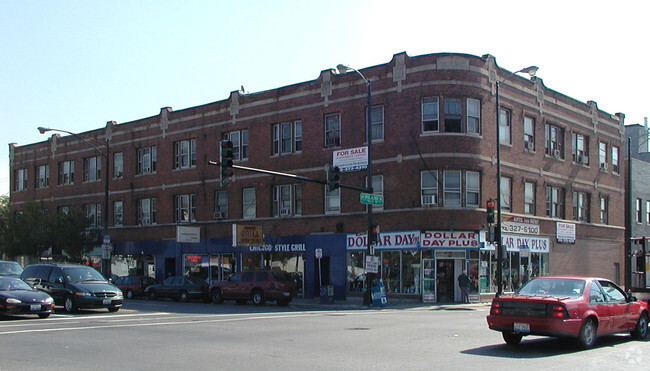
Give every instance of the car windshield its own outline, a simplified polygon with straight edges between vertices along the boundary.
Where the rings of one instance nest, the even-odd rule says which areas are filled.
[[[15,262],[0,262],[0,275],[19,275],[21,274],[23,270],[19,263]]]
[[[0,291],[9,291],[28,290],[30,291],[34,289],[31,289],[33,288],[23,281],[19,279],[12,279],[2,278],[4,279],[0,279]]]
[[[276,281],[283,282],[293,282],[293,278],[287,272],[283,271],[272,271],[272,275]]]
[[[64,273],[68,281],[73,282],[99,281],[107,281],[99,272],[92,268],[88,267],[79,267],[77,268],[65,268]]]
[[[530,281],[521,288],[518,292],[519,295],[535,295],[544,296],[565,297],[576,298],[582,296],[585,286],[585,280],[580,279],[558,278],[548,278],[540,277]]]

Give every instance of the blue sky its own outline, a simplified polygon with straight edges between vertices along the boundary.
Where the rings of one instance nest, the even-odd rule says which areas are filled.
[[[23,145],[46,140],[50,134],[40,135],[36,128],[43,125],[79,133],[105,126],[107,120],[122,123],[158,114],[161,107],[170,106],[176,110],[225,99],[242,85],[252,93],[318,78],[320,72],[341,63],[360,68],[389,62],[395,53],[406,51],[410,56],[442,52],[456,52],[476,55],[493,54],[501,67],[513,71],[532,65],[540,66],[538,74],[547,87],[584,102],[592,99],[607,113],[625,112],[627,124],[643,123],[643,118],[650,115],[650,75],[646,71],[650,57],[649,1],[554,1],[539,2],[466,0],[456,2],[399,0],[261,1],[52,1],[0,0],[0,133],[0,194],[9,194],[8,142]]]

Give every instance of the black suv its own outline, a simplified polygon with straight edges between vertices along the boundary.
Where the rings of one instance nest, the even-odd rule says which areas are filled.
[[[89,266],[69,264],[34,264],[25,268],[21,275],[22,279],[34,287],[47,293],[54,298],[55,305],[62,306],[66,312],[71,313],[83,308],[87,309],[106,308],[111,312],[117,312],[122,305],[123,299],[122,291],[103,277],[98,271]]]

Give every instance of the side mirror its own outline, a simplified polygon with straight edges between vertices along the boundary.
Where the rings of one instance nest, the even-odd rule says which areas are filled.
[[[637,301],[637,298],[633,295],[631,290],[628,290],[627,295],[627,302],[632,302]]]
[[[64,282],[62,277],[57,278],[54,282],[57,283],[62,283]]]

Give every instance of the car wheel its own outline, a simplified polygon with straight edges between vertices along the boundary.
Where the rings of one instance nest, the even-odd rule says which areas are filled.
[[[260,306],[264,304],[265,300],[264,295],[262,290],[255,290],[252,294],[252,300],[254,304],[255,305]]]
[[[512,333],[506,332],[502,332],[502,336],[507,345],[517,345],[521,342],[523,335],[521,334]]]
[[[78,309],[76,302],[73,297],[69,295],[65,297],[64,304],[64,308],[65,312],[70,313],[75,313],[79,310]]]
[[[641,340],[646,339],[647,335],[648,327],[648,317],[646,313],[642,313],[638,320],[635,328],[631,333],[631,334],[634,339]]]
[[[110,312],[117,312],[119,309],[119,307],[109,307],[108,310]]]
[[[247,300],[245,299],[236,299],[236,303],[239,305],[245,305],[247,304]]]
[[[190,299],[189,298],[187,291],[183,290],[181,290],[178,295],[178,300],[182,302],[186,302]]]
[[[156,300],[157,298],[157,296],[155,290],[150,290],[148,294],[150,300]]]
[[[591,348],[595,343],[597,335],[597,327],[593,320],[594,319],[587,319],[583,324],[580,330],[577,341],[579,346],[584,349]]]
[[[277,304],[284,307],[288,306],[290,302],[290,299],[279,299],[278,301],[277,299]]]
[[[39,316],[37,317],[44,319],[49,317],[50,315],[50,313],[42,313],[37,315]]]
[[[211,294],[211,299],[214,304],[221,304],[225,301],[224,300],[221,290],[217,288],[218,289],[214,289]]]
[[[128,290],[126,293],[126,298],[129,299],[133,299],[133,294],[132,290]]]

